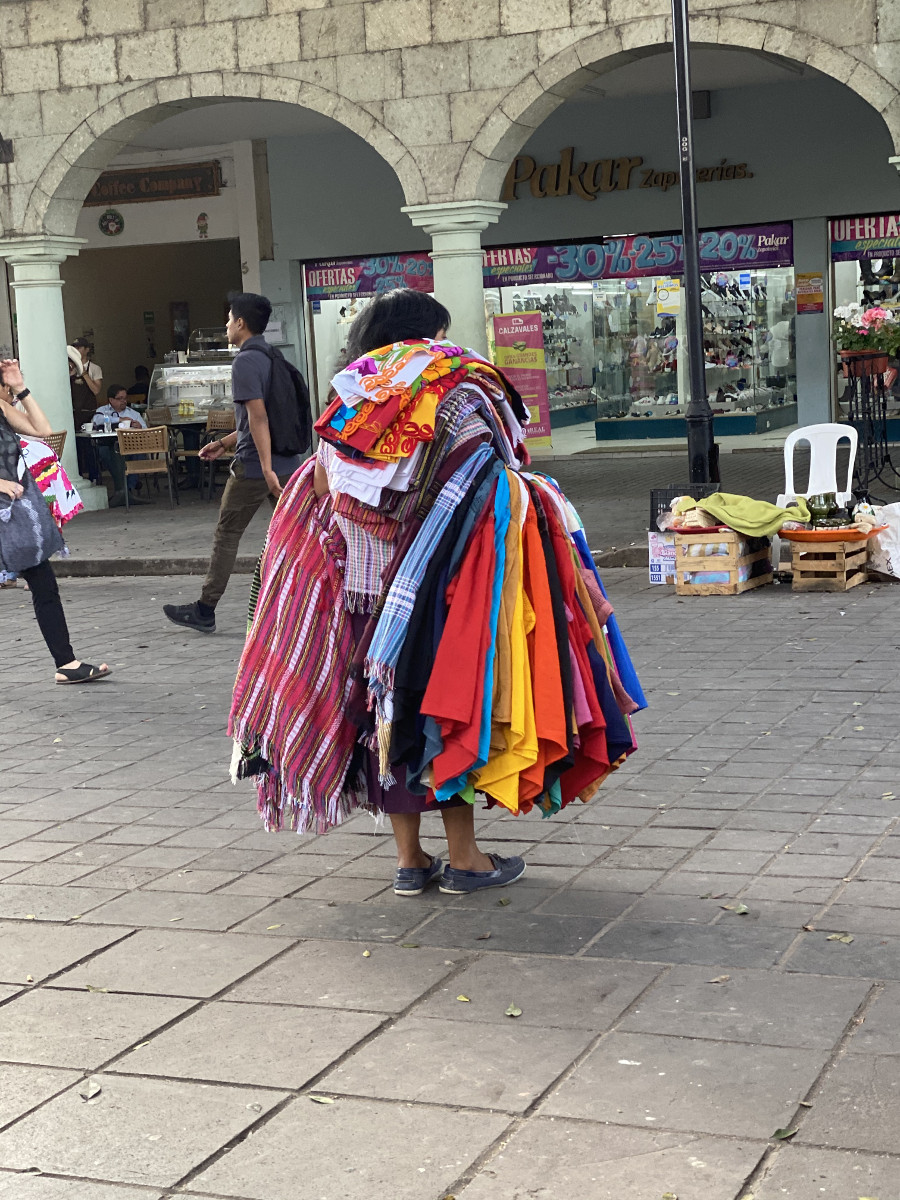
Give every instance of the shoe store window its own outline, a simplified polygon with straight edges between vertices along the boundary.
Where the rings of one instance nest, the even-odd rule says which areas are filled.
[[[684,417],[690,396],[682,277],[601,280],[594,285],[595,383],[598,440],[684,436]],[[703,338],[708,399],[716,416],[717,435],[756,433],[796,423],[795,306],[793,268],[769,268],[760,271],[704,272],[702,278]]]
[[[604,279],[568,285],[542,284],[488,289],[485,294],[487,313],[539,312],[542,316],[551,423],[553,428],[594,420],[597,440],[685,436],[683,419],[689,397],[689,380],[685,357],[686,337],[681,276],[620,279]],[[765,270],[704,273],[702,293],[707,390],[720,434],[756,433],[796,423],[795,301],[793,268],[769,268]]]
[[[567,286],[538,284],[485,289],[485,305],[490,340],[491,334],[491,316],[498,314],[536,312],[541,316],[551,427],[556,428],[595,419],[597,409],[595,388],[596,356],[593,285],[589,282],[578,282]]]
[[[595,440],[685,437],[684,417],[689,397],[680,235],[628,235],[588,242],[486,250],[486,312],[538,312],[543,319],[551,427],[594,422]],[[792,225],[786,223],[701,233],[702,294],[707,392],[716,416],[716,435],[761,433],[796,423],[795,277],[792,262]],[[654,262],[668,266],[666,274],[648,269]]]

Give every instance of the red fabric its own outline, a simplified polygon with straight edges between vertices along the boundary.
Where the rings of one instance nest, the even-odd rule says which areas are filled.
[[[490,610],[496,558],[494,548],[495,525],[493,503],[489,501],[472,537],[458,573],[447,589],[448,615],[420,712],[434,718],[440,726],[444,748],[434,761],[434,788],[439,787],[469,770],[477,758],[484,691],[484,669],[490,638]]]

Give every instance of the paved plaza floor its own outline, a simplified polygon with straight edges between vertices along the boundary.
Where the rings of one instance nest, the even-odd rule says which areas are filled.
[[[246,1200],[698,1200],[900,1200],[900,705],[896,587],[870,584],[845,595],[794,595],[783,585],[728,598],[679,599],[635,570],[609,572],[606,580],[652,704],[636,721],[641,749],[588,806],[573,805],[555,819],[479,817],[484,846],[526,855],[529,872],[515,887],[471,897],[393,896],[391,837],[364,815],[322,838],[264,834],[256,815],[252,785],[228,782],[229,745],[222,729],[243,634],[246,579],[235,579],[220,608],[215,638],[191,636],[164,623],[161,602],[194,597],[194,579],[67,579],[62,585],[78,652],[113,663],[116,674],[93,687],[58,689],[23,591],[0,591],[4,662],[0,710],[0,1192],[1,1200],[156,1200],[170,1196]],[[440,853],[440,820],[431,819],[428,846]]]

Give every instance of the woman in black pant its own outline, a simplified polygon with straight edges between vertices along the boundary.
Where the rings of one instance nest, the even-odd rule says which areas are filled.
[[[14,360],[1,360],[0,379],[4,385],[3,397],[11,395],[23,407],[17,408],[5,398],[0,398],[0,568],[22,575],[31,590],[35,614],[42,634],[56,665],[56,683],[61,684],[91,682],[110,674],[108,665],[93,666],[77,659],[72,648],[55,576],[48,558],[65,546],[47,503],[23,461],[19,435],[39,438],[52,432],[51,425],[25,385],[18,363]]]

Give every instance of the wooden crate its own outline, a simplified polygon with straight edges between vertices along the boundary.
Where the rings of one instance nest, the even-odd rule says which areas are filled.
[[[676,533],[676,593],[681,596],[719,596],[736,595],[772,582],[771,549],[768,539],[751,539],[732,530],[718,532],[688,533]],[[728,572],[728,581],[719,583],[695,582],[683,578],[686,571],[695,576],[712,572]],[[706,544],[726,544],[726,554],[691,555],[689,546]],[[742,581],[740,577],[740,569],[768,559],[766,571]],[[741,543],[748,543],[751,548],[744,554],[740,554]]]
[[[817,543],[805,542],[792,542],[792,591],[843,592],[867,580],[867,542],[864,538],[846,540]]]

